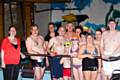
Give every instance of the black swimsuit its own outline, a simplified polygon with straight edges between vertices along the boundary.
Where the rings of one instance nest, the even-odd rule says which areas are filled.
[[[83,58],[82,63],[82,70],[85,71],[96,71],[98,68],[98,62],[97,58],[93,58],[93,59],[86,57],[87,58]],[[84,53],[85,54],[90,54],[85,48]],[[97,55],[96,47],[95,50],[93,51],[94,55],[96,53]]]
[[[39,62],[36,60],[31,59],[32,66],[35,67],[45,67],[46,65],[45,61],[46,63],[45,58],[44,58],[40,60],[42,61],[40,62]]]

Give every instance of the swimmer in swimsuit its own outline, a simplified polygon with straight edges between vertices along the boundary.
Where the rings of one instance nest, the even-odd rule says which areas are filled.
[[[99,55],[99,47],[95,45],[94,44],[94,39],[92,35],[90,34],[88,34],[86,38],[86,45],[81,45],[79,49],[79,53],[78,57],[82,59],[82,69],[84,77],[85,80],[96,80],[97,76],[97,71],[99,67],[98,64],[99,63],[98,60],[93,56]]]
[[[58,55],[64,55],[64,35],[65,31],[63,27],[61,27],[63,26],[59,27],[58,32],[59,35],[50,39],[48,46],[48,49],[50,50],[48,50],[51,56],[52,57],[53,57],[51,62],[50,60],[50,70],[51,72],[52,80],[57,80],[58,79],[63,80],[63,66],[64,65],[60,64],[60,61],[62,57],[55,56]],[[52,51],[51,49],[52,46]]]
[[[44,45],[44,38],[40,35],[38,35],[39,31],[39,29],[37,25],[32,25],[31,28],[31,35],[27,38],[26,43],[26,47],[29,54],[46,54],[45,48]],[[34,68],[34,72],[35,80],[41,80],[43,77],[45,69],[45,57],[39,56],[30,56],[33,68]]]
[[[109,30],[105,31],[102,35],[101,44],[101,48],[102,58],[105,58],[106,59],[113,56],[119,56],[120,54],[120,32],[116,30],[115,31],[116,25],[116,23],[114,19],[110,19],[108,22],[108,26]],[[103,61],[103,67],[105,78],[105,80],[110,80],[110,78],[114,69],[120,69],[120,63],[119,65],[120,61],[120,60],[116,61],[110,61],[112,62]]]

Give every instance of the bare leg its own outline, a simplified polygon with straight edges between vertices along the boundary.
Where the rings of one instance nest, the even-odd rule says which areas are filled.
[[[73,67],[73,70],[74,80],[80,80],[79,77],[78,70],[77,69]]]
[[[98,72],[97,76],[97,80],[104,80],[104,73],[102,69],[101,68],[101,72]]]
[[[45,72],[45,67],[41,68],[40,69],[41,79],[39,80],[42,80]]]
[[[111,80],[107,77],[109,76],[105,76],[104,75],[103,80]]]
[[[41,80],[43,77],[45,68],[37,67],[35,67],[34,70],[35,80]]]
[[[97,71],[91,71],[91,80],[96,80],[97,78]]]
[[[91,80],[91,71],[83,71],[84,79],[87,80]]]
[[[65,76],[64,75],[63,80],[69,80],[69,77]]]
[[[36,67],[35,66],[34,71],[35,80],[40,80],[41,77],[40,74],[41,76],[40,71],[40,67]]]
[[[103,80],[110,80],[110,76],[105,75],[104,70],[102,74],[103,74]]]
[[[83,76],[82,67],[78,68],[79,80],[84,80]]]
[[[97,73],[97,79],[95,80],[101,80],[101,74],[103,73]]]

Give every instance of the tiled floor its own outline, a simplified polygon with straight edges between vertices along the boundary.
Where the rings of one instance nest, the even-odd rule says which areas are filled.
[[[45,73],[43,79],[44,80],[51,80],[50,77],[50,72],[49,71],[45,71]],[[20,74],[22,73],[20,71],[19,73],[18,80],[35,80],[32,78],[22,78]],[[3,73],[1,68],[0,71],[0,80],[3,80]]]

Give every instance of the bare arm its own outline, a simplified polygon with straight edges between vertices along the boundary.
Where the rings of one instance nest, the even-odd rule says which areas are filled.
[[[63,58],[60,60],[60,64],[63,64],[66,58]]]
[[[100,46],[101,57],[104,58],[105,58],[104,55],[104,43],[103,34],[102,36]]]
[[[20,53],[21,57],[23,60],[26,56],[21,52]]]
[[[48,48],[48,41],[44,41],[44,46],[46,52]]]
[[[100,72],[102,67],[102,60],[100,59],[98,59],[98,63],[99,67],[98,72]],[[96,46],[98,52],[98,56],[101,56],[100,47],[98,46]]]
[[[5,68],[4,57],[4,50],[1,50],[1,67],[4,68]]]
[[[54,41],[55,43],[55,38],[51,38],[48,44],[48,49],[47,50],[49,54],[50,52],[51,57],[53,55],[54,57],[53,51],[54,53],[54,43],[55,45]],[[53,48],[52,52],[51,49],[51,48]]]
[[[43,47],[46,52],[47,50],[47,48],[48,42],[43,40],[45,39],[41,36],[38,36],[41,38],[38,39],[38,43],[41,44],[42,42],[42,47]]]

